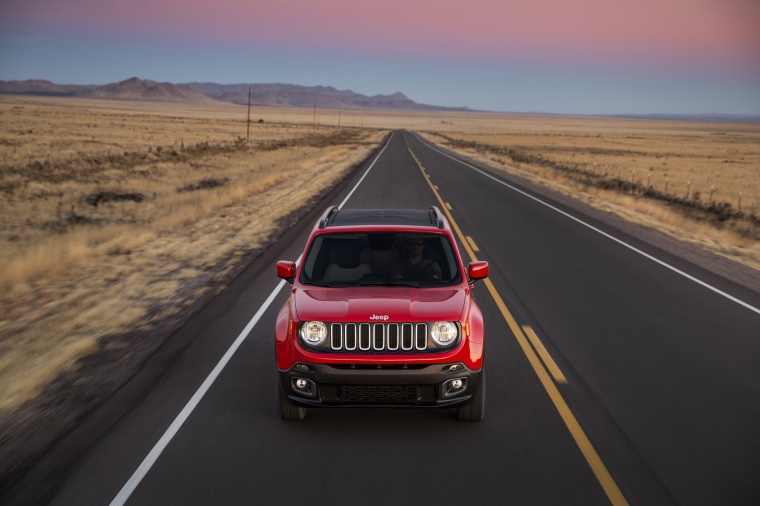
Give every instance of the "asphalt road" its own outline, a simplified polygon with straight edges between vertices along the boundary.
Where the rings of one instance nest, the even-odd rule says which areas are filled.
[[[128,384],[45,458],[7,498],[10,505],[37,502],[64,505],[126,503],[131,505],[176,504],[599,504],[760,504],[760,296],[506,180],[503,176],[454,159],[407,132],[395,132],[383,151],[333,191],[326,202],[297,225],[171,339],[183,344],[170,359],[158,356],[132,381],[156,383],[150,391],[136,399]],[[488,387],[486,419],[481,423],[457,422],[454,410],[368,409],[311,410],[303,422],[283,423],[277,415],[273,342],[275,314],[288,294],[274,274],[277,259],[297,259],[315,219],[328,206],[344,202],[344,208],[425,208],[435,204],[445,209],[461,231],[460,251],[490,262],[490,283],[476,284],[476,296],[485,316]],[[565,380],[552,376],[548,359],[538,359],[538,350],[546,350]],[[89,442],[86,434],[104,423],[110,427],[105,435]],[[60,467],[67,451],[83,455],[72,466]],[[531,345],[531,328],[541,343]]]

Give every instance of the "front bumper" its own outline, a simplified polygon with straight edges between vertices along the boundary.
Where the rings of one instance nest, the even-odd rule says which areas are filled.
[[[311,407],[453,407],[467,404],[477,391],[481,370],[472,370],[460,362],[441,364],[323,364],[299,362],[289,369],[278,371],[281,387],[290,400],[301,405]]]

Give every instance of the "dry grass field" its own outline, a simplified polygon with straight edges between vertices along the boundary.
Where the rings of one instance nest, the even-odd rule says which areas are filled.
[[[651,228],[656,229],[760,270],[760,125],[436,112],[417,113],[254,108],[247,142],[245,108],[228,104],[186,105],[0,96],[0,337],[0,478],[27,455],[37,453],[99,400],[111,394],[198,301],[212,298],[298,211],[340,180],[377,147],[390,129],[401,128],[420,132],[433,142]],[[99,357],[95,373],[78,365],[92,356]]]
[[[245,142],[245,108],[230,106],[185,106],[3,97],[0,101],[0,261],[4,267],[0,272],[0,414],[36,396],[43,387],[83,356],[96,350],[103,336],[148,329],[185,308],[209,290],[218,289],[229,272],[276,231],[279,221],[340,180],[349,169],[366,158],[384,137],[382,131],[293,124],[252,123],[249,142]]]

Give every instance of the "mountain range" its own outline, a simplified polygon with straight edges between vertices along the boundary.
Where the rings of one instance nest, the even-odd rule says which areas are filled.
[[[187,103],[205,103],[220,101],[243,105],[248,103],[249,84],[188,83],[184,84],[161,83],[134,77],[123,81],[100,86],[90,85],[60,85],[44,80],[0,81],[0,94],[12,94],[46,96],[63,96],[109,100],[174,102]],[[450,108],[416,103],[400,92],[389,95],[366,96],[349,90],[339,90],[330,86],[304,86],[289,84],[251,84],[251,104],[257,106],[298,107],[314,107],[340,109],[371,109],[468,111],[468,108]]]
[[[400,92],[389,95],[366,96],[349,90],[339,90],[330,86],[304,86],[289,84],[243,84],[189,83],[181,84],[163,83],[134,77],[120,82],[103,85],[62,85],[43,80],[24,80],[0,81],[0,94],[93,98],[107,100],[172,102],[187,103],[212,103],[219,101],[242,105],[247,105],[249,85],[251,90],[251,104],[255,106],[290,107],[312,107],[354,110],[365,109],[415,111],[473,111],[466,107],[448,107],[420,104],[410,99]],[[614,114],[601,116],[637,119],[746,122],[760,123],[760,116],[748,114],[672,114]],[[526,114],[556,115],[548,112],[534,112]]]

